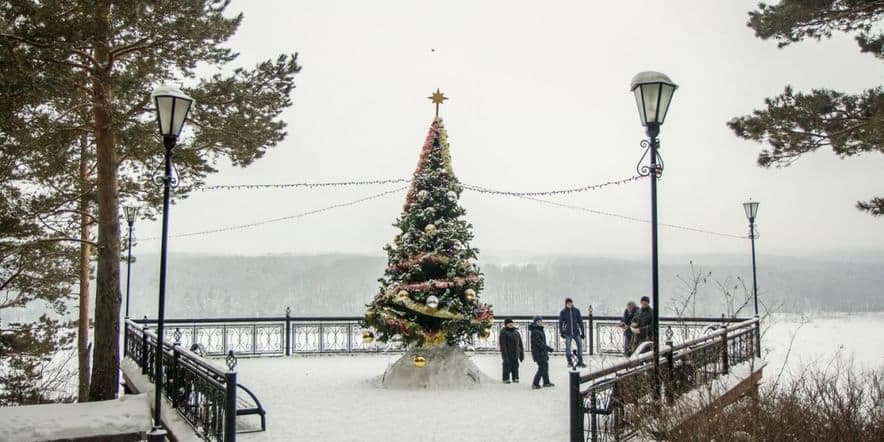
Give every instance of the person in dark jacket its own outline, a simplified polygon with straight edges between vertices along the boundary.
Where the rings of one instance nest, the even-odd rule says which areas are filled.
[[[507,384],[512,382],[519,383],[519,363],[524,360],[524,353],[522,340],[520,335],[514,324],[512,319],[506,319],[504,322],[504,328],[500,329],[499,342],[503,368],[503,382]],[[512,375],[512,381],[509,380]]]
[[[585,335],[583,321],[580,310],[573,306],[572,298],[565,298],[565,308],[561,310],[559,321],[560,336],[564,339],[566,346],[565,353],[567,358],[571,358],[571,340],[575,342],[577,350],[577,367],[587,367],[583,362],[582,343]]]
[[[532,358],[538,364],[538,369],[534,377],[532,385],[532,389],[541,389],[540,381],[543,380],[543,387],[552,387],[555,385],[550,382],[548,361],[549,357],[549,352],[553,351],[553,348],[547,345],[541,316],[534,316],[532,324],[529,327]]]
[[[619,325],[623,331],[624,345],[624,355],[629,357],[633,350],[633,343],[637,341],[634,337],[630,329],[630,327],[636,314],[637,309],[636,305],[633,301],[629,301],[627,305]]]
[[[653,310],[650,306],[650,300],[647,296],[643,296],[640,301],[641,307],[636,313],[633,322],[637,323],[639,328],[638,341],[635,345],[637,345],[643,342],[653,340],[654,331],[653,328]]]

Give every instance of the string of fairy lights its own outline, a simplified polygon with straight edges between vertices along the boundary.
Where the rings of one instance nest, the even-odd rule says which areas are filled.
[[[566,209],[641,223],[649,223],[649,220],[616,213],[543,199],[538,197],[560,196],[599,190],[609,187],[627,184],[641,180],[643,176],[635,175],[628,177],[579,187],[553,190],[521,192],[500,190],[469,184],[462,184],[463,189],[481,194],[517,198]],[[339,203],[282,217],[266,219],[244,224],[240,224],[193,232],[171,235],[172,238],[179,238],[199,236],[248,229],[268,224],[298,219],[356,205],[402,192],[409,186],[403,186],[357,199]],[[206,191],[271,190],[336,188],[411,183],[411,179],[403,178],[399,179],[389,179],[291,183],[271,184],[246,184],[206,186],[198,190]],[[724,233],[698,227],[666,223],[659,223],[663,227],[727,238],[745,239],[749,236]],[[159,240],[159,237],[142,238],[142,241]]]

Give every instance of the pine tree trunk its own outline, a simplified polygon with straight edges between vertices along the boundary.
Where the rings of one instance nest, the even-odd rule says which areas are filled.
[[[89,228],[89,198],[86,192],[88,187],[87,149],[88,145],[85,134],[81,139],[80,162],[80,188],[81,194],[79,207],[80,213],[80,270],[79,293],[79,318],[78,341],[78,368],[79,378],[78,401],[83,402],[88,400],[91,370],[90,361],[89,323],[90,301],[89,265],[90,261]]]
[[[120,231],[118,205],[117,163],[115,149],[115,131],[112,125],[110,108],[112,91],[111,78],[112,61],[109,55],[110,11],[109,1],[95,2],[95,36],[94,58],[104,65],[94,70],[92,80],[93,103],[97,157],[98,252],[96,280],[94,356],[89,400],[107,400],[116,398],[119,388],[119,346],[121,294],[120,285]]]

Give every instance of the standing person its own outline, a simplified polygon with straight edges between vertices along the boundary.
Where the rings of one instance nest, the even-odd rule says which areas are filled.
[[[508,318],[504,322],[504,328],[500,329],[499,342],[503,368],[503,382],[507,384],[512,382],[519,383],[519,363],[524,360],[524,355],[522,339],[512,320]],[[509,380],[512,375],[512,381]]]
[[[638,341],[634,344],[638,345],[642,342],[654,340],[652,339],[656,331],[653,328],[653,311],[650,305],[650,300],[647,296],[643,296],[640,300],[641,307],[635,314],[634,322],[637,322],[639,328]]]
[[[577,350],[577,367],[587,367],[583,362],[582,345],[582,341],[584,337],[584,329],[583,320],[580,311],[574,306],[571,298],[565,298],[565,308],[561,310],[559,321],[560,335],[565,340],[566,348],[565,350],[566,356],[570,361],[571,355],[571,339],[575,342]]]
[[[623,332],[624,344],[624,355],[629,357],[633,350],[633,343],[635,340],[630,328],[636,313],[637,307],[633,301],[629,301],[627,305],[619,325]]]
[[[552,387],[555,385],[549,381],[548,363],[549,353],[554,350],[547,345],[541,316],[534,316],[532,324],[529,327],[532,358],[538,364],[538,369],[533,379],[532,389],[541,389],[540,381],[543,380],[543,387]]]

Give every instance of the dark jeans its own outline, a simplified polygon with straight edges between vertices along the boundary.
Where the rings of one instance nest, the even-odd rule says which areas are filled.
[[[514,360],[510,361],[504,360],[502,364],[503,374],[503,380],[505,381],[509,380],[511,374],[513,380],[519,380],[519,364],[518,360]]]
[[[533,381],[533,385],[540,385],[541,377],[545,385],[551,384],[549,377],[549,368],[547,358],[539,361],[534,361],[538,364],[538,369],[534,377]]]

